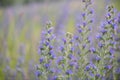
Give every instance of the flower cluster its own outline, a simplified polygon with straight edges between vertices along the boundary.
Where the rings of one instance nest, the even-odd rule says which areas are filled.
[[[93,19],[89,18],[93,15],[94,11],[92,9],[91,11],[92,0],[82,0],[82,1],[84,4],[83,12],[81,16],[82,16],[82,20],[83,19],[81,24],[78,25],[77,24],[75,36],[71,33],[67,32],[65,37],[64,38],[59,40],[59,45],[60,43],[59,49],[54,47],[55,36],[53,34],[53,29],[51,26],[51,22],[47,23],[47,26],[44,32],[44,38],[41,42],[39,49],[40,56],[39,63],[41,64],[37,65],[36,76],[42,79],[49,80],[47,79],[54,80],[119,80],[120,68],[119,63],[120,65],[120,57],[117,57],[117,59],[116,59],[117,51],[119,54],[120,44],[119,34],[120,32],[119,26],[120,24],[120,15],[117,16],[116,14],[116,10],[115,10],[113,5],[111,5],[107,6],[107,13],[105,17],[105,21],[100,25],[100,29],[94,40],[95,41],[98,43],[94,43],[92,40],[91,33],[92,32],[91,23],[93,23]],[[54,50],[57,49],[59,50]]]

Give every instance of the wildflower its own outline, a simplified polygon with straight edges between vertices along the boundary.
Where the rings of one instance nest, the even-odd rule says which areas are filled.
[[[42,46],[40,46],[40,50],[43,51],[44,49],[44,47]]]
[[[51,73],[55,73],[57,71],[53,68],[51,69],[50,70]]]
[[[42,72],[38,70],[35,72],[36,77],[37,76],[38,77],[42,75]]]
[[[55,53],[54,55],[53,53],[51,56],[52,59],[55,59],[56,57]]]
[[[101,49],[104,45],[104,43],[103,45],[100,41],[98,44],[98,45]]]
[[[68,57],[69,59],[73,59],[74,58],[73,54],[69,54]]]
[[[104,68],[109,70],[113,67],[111,65],[106,65]]]
[[[45,58],[40,58],[39,61],[41,63],[43,63],[44,59]]]
[[[108,30],[103,29],[102,31],[101,29],[101,31],[103,35],[108,32],[106,31]]]
[[[73,61],[69,63],[69,66],[74,67],[76,64],[76,62],[73,62]]]
[[[111,55],[115,53],[115,50],[112,48],[110,48],[109,52]]]
[[[95,76],[92,71],[89,71],[89,75],[92,77],[94,77]]]
[[[58,76],[54,76],[53,80],[58,80]]]
[[[88,23],[83,22],[83,26],[84,28],[87,24]]]
[[[79,37],[78,36],[74,36],[75,41],[76,40],[79,40]]]
[[[81,33],[82,33],[82,29],[78,29],[78,32]]]
[[[60,46],[60,51],[63,52],[65,51],[63,50],[65,50],[63,46]]]
[[[86,15],[84,12],[82,15],[83,19]]]
[[[116,68],[115,72],[116,74],[120,74],[120,67]]]
[[[89,71],[90,70],[90,66],[88,64],[85,68],[86,71]]]
[[[59,65],[64,63],[64,57],[60,56],[57,61],[58,66]]]
[[[90,47],[90,51],[94,53],[96,52],[96,50],[93,46],[91,49]]]
[[[62,40],[64,43],[65,45],[67,41],[65,41],[67,40],[63,38]]]
[[[96,56],[96,61],[100,61],[102,59],[98,56]]]
[[[70,49],[71,54],[73,51],[74,53],[74,48],[72,46]]]
[[[51,68],[50,67],[50,65],[51,64],[48,63],[44,64],[44,67],[47,69]]]
[[[53,30],[53,27],[52,27],[48,29],[48,32],[50,35]]]
[[[118,57],[117,62],[120,63],[120,58],[119,59]]]
[[[67,70],[66,73],[68,75],[73,74],[72,70]]]
[[[49,50],[51,51],[53,48],[53,46],[49,45]]]
[[[94,75],[98,78],[102,75],[99,74]]]
[[[96,39],[102,39],[102,37],[99,33],[96,37]]]

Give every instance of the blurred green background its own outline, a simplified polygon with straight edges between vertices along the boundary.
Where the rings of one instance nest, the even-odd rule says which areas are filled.
[[[19,61],[18,59],[22,57],[23,63],[22,67],[25,72],[24,72],[27,79],[28,80],[35,80],[31,78],[29,73],[29,69],[37,63],[38,63],[39,56],[38,53],[38,47],[39,45],[41,32],[44,27],[45,27],[45,23],[47,20],[51,20],[52,21],[56,31],[55,32],[64,32],[68,31],[73,33],[75,29],[76,24],[80,22],[81,8],[81,1],[79,0],[0,0],[0,80],[5,80],[5,74],[6,66],[9,66],[11,70],[10,71],[10,72],[12,76],[16,69],[16,67]],[[100,1],[96,1],[93,3],[93,7],[95,10],[95,19],[97,16],[97,19],[94,25],[92,26],[98,26],[100,23],[105,14],[105,6],[110,3],[109,0],[98,0]],[[110,2],[113,3],[117,9],[119,12],[120,10],[120,5],[119,7],[120,1],[120,0],[114,0]],[[98,28],[96,27],[95,27],[96,29]],[[60,27],[59,29],[57,28]],[[32,72],[31,75],[33,74]]]

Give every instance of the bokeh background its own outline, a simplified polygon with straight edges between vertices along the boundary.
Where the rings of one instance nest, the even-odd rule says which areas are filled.
[[[51,20],[55,29],[55,33],[60,33],[56,35],[60,36],[64,35],[65,32],[69,32],[74,33],[75,29],[75,26],[81,21],[81,17],[82,5],[81,0],[0,0],[0,80],[8,80],[5,78],[7,74],[10,75],[8,79],[11,80],[22,80],[18,75],[19,79],[15,79],[14,77],[16,76],[16,71],[20,71],[24,73],[24,76],[23,74],[25,80],[33,80],[35,79],[34,72],[34,64],[35,66],[38,62],[39,56],[38,52],[38,48],[41,36],[41,32],[46,25],[45,26],[46,21]],[[119,12],[120,10],[120,0],[93,0],[94,2],[93,1],[94,16],[95,20],[93,25],[92,25],[94,28],[93,33],[95,33],[98,29],[100,22],[104,19],[106,6],[111,3],[114,4],[114,5]]]

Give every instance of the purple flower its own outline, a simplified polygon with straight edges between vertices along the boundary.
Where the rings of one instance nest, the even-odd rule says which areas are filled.
[[[96,50],[93,46],[91,49],[90,47],[90,51],[94,53],[96,52]]]
[[[56,57],[57,56],[53,53],[51,56],[52,59],[55,59]]]
[[[44,50],[44,47],[42,46],[40,46],[40,51]]]
[[[67,70],[66,73],[68,75],[73,74],[72,70]]]
[[[120,58],[119,59],[118,57],[117,62],[120,63]]]
[[[92,77],[94,77],[94,75],[92,71],[89,71],[89,75]]]
[[[83,44],[82,47],[84,50],[86,48],[86,44]]]
[[[83,27],[85,27],[87,25],[86,22],[83,22]]]
[[[93,14],[94,10],[92,8],[89,12],[89,14]]]
[[[103,45],[100,41],[98,44],[98,45],[101,49],[104,45],[104,43]]]
[[[86,15],[85,13],[82,13],[82,14],[83,19]]]
[[[63,52],[64,51],[64,47],[62,46],[60,46],[60,51]]]
[[[102,39],[102,37],[99,33],[96,37],[96,39]]]
[[[55,75],[53,78],[53,80],[58,80],[59,78],[59,77]]]
[[[74,47],[72,47],[71,49],[70,47],[70,52],[73,52],[74,51]]]
[[[55,73],[57,71],[53,68],[51,69],[50,70],[51,73]]]
[[[57,60],[57,64],[59,65],[63,63],[64,59],[64,57],[60,56]]]
[[[105,28],[106,24],[104,21],[103,24],[102,22],[100,27],[103,29]]]
[[[88,64],[85,68],[85,71],[89,71],[90,70],[90,66]]]
[[[101,29],[101,31],[103,35],[108,32],[106,31],[108,30],[103,29],[102,31]]]
[[[68,57],[69,59],[73,59],[74,58],[73,54],[69,54]]]
[[[98,56],[96,56],[96,61],[100,61],[102,59]]]
[[[51,51],[53,48],[53,46],[49,45],[49,50]]]
[[[96,76],[98,79],[101,75],[100,74],[96,74]]]
[[[54,54],[53,51],[54,50],[52,50],[47,53],[50,55]]]
[[[116,74],[120,74],[120,67],[118,67],[115,71]]]
[[[89,66],[94,69],[97,69],[96,65],[92,63],[90,63]]]
[[[110,69],[113,67],[110,65],[106,65],[104,68],[109,70]]]
[[[44,42],[45,46],[49,46],[51,44],[47,41]]]
[[[115,53],[115,50],[112,48],[110,48],[109,52],[111,55]]]
[[[39,61],[41,64],[44,60],[44,58],[40,58]]]
[[[119,11],[117,19],[118,23],[120,23],[120,13]]]
[[[38,77],[42,75],[42,72],[38,70],[35,72],[36,77],[37,76]]]
[[[79,31],[77,32],[82,33],[82,29],[81,28],[77,30]]]
[[[50,35],[53,29],[54,28],[52,28],[51,27],[48,31],[48,32]]]
[[[70,61],[69,66],[73,67],[77,65],[77,63],[75,62],[71,62]]]
[[[63,38],[62,40],[64,43],[65,45],[67,41],[65,41],[67,40]]]
[[[74,36],[75,41],[76,40],[79,40],[79,37],[78,36]]]
[[[44,67],[47,69],[51,68],[50,67],[50,65],[51,64],[48,63],[44,64]]]

